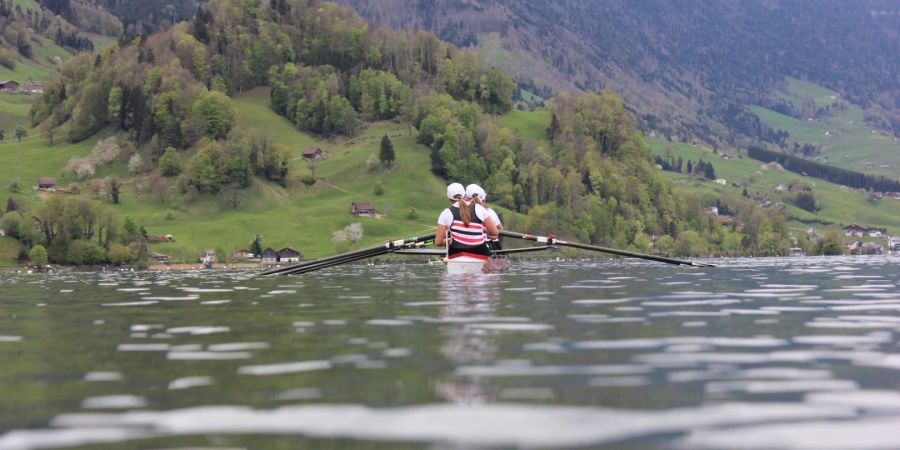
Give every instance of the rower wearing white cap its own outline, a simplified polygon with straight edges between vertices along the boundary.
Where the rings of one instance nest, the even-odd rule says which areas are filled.
[[[468,199],[472,202],[482,206],[485,208],[499,231],[504,229],[499,217],[495,210],[489,207],[486,201],[486,193],[483,188],[476,184],[471,184],[466,187],[465,196]],[[499,239],[499,233],[492,234],[488,233],[487,236],[487,241],[488,245],[491,250],[501,250],[502,248]]]
[[[452,204],[439,215],[435,241],[435,245],[442,246],[447,243],[446,238],[449,230],[448,259],[464,256],[487,260],[490,255],[490,250],[487,245],[485,233],[494,236],[499,234],[494,220],[483,206],[474,202],[465,202],[466,190],[460,183],[452,183],[447,188],[447,197]]]

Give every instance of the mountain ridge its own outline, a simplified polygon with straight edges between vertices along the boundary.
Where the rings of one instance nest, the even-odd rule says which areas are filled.
[[[510,67],[511,63],[500,64],[526,85],[545,91],[610,89],[622,96],[640,119],[642,128],[685,140],[700,138],[715,146],[746,145],[746,138],[774,142],[773,132],[743,107],[749,104],[771,105],[777,100],[771,92],[787,75],[809,80],[835,90],[866,109],[868,123],[891,134],[900,134],[900,83],[895,74],[900,72],[900,61],[890,56],[900,53],[900,7],[895,3],[877,0],[855,3],[835,1],[813,2],[762,1],[740,2],[608,1],[601,4],[536,0],[526,4],[501,0],[466,1],[462,0],[421,1],[403,8],[400,0],[340,0],[369,20],[409,29],[424,28],[460,46],[474,45],[480,34],[499,33],[504,48],[513,55],[526,55],[545,64]]]

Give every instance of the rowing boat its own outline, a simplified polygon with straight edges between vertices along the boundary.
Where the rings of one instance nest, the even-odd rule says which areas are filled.
[[[537,236],[502,230],[499,235],[544,244],[531,247],[502,250],[492,250],[491,255],[488,259],[465,255],[456,255],[452,258],[447,258],[446,250],[421,248],[436,238],[434,233],[426,235],[391,241],[376,246],[331,256],[286,267],[267,270],[260,275],[277,275],[300,274],[374,257],[390,254],[427,255],[441,257],[447,266],[447,272],[453,275],[503,271],[507,254],[546,250],[562,246],[666,263],[694,267],[716,267],[711,264],[645,254],[562,240],[553,235],[545,236]]]

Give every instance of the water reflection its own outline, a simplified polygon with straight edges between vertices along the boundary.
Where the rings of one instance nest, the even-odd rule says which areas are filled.
[[[0,274],[0,450],[51,448],[199,448],[664,448],[769,449],[896,448],[900,393],[897,387],[900,280],[896,258],[725,259],[716,270],[695,270],[629,261],[516,262],[503,274],[449,277],[436,265],[343,266],[303,278],[254,279],[248,272],[193,272],[107,274]]]
[[[438,315],[443,319],[463,318],[488,319],[495,317],[498,304],[501,296],[500,277],[495,274],[480,274],[454,275],[443,273],[440,280]],[[444,338],[440,346],[440,353],[455,366],[493,361],[497,352],[497,348],[488,330],[471,326],[472,322],[465,320],[441,327],[441,334]],[[457,404],[474,404],[485,403],[490,399],[485,387],[476,376],[462,379],[447,379],[436,382],[436,393],[441,397]]]

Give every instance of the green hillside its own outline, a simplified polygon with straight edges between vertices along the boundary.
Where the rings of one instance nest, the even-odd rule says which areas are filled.
[[[542,140],[546,139],[547,132],[546,132],[551,120],[551,116],[549,111],[543,109],[539,109],[534,111],[524,111],[514,110],[507,113],[502,116],[501,121],[504,127],[510,128],[516,130],[524,137],[536,140]]]
[[[725,179],[728,184],[724,186],[692,176],[670,172],[662,172],[681,189],[706,193],[714,200],[723,192],[741,194],[743,190],[742,181],[748,181],[747,190],[750,195],[758,194],[773,201],[786,203],[785,213],[796,231],[812,227],[839,227],[853,222],[872,227],[882,227],[894,234],[900,234],[900,201],[885,199],[878,201],[870,200],[866,192],[838,185],[822,180],[805,177],[788,171],[762,169],[762,163],[744,156],[739,157],[733,149],[725,152],[730,159],[722,159],[722,153],[715,154],[709,147],[695,146],[684,143],[668,142],[664,139],[645,137],[644,141],[653,154],[666,158],[681,158],[685,160],[713,162],[717,176]],[[777,190],[776,186],[800,181],[812,182],[821,197],[822,209],[814,214],[784,202],[785,191]],[[539,110],[534,112],[514,111],[502,116],[505,126],[518,130],[522,135],[537,135],[536,129],[543,133],[550,121],[548,112]],[[806,84],[809,90],[814,89],[813,85]],[[737,183],[740,187],[735,187],[733,183]]]
[[[642,139],[634,114],[614,92],[558,95],[544,111],[512,111],[514,84],[509,76],[424,32],[415,34],[411,45],[434,51],[405,53],[400,46],[411,38],[404,32],[371,29],[352,12],[329,3],[316,7],[301,4],[257,5],[244,12],[229,0],[199,9],[194,19],[134,41],[110,45],[104,52],[74,56],[41,97],[7,96],[0,99],[8,139],[0,147],[0,177],[27,212],[7,214],[3,225],[25,245],[46,244],[51,262],[68,264],[125,263],[147,258],[147,242],[140,234],[174,236],[174,242],[149,244],[149,251],[166,254],[176,261],[193,261],[202,250],[213,249],[223,255],[248,247],[256,235],[265,247],[292,246],[311,258],[432,230],[437,213],[445,206],[444,180],[477,181],[487,188],[491,202],[508,208],[505,223],[511,228],[633,250],[682,256],[721,254],[784,255],[791,245],[783,213],[748,197],[816,206],[814,195],[823,197],[818,215],[788,205],[785,213],[797,229],[812,224],[835,226],[852,212],[854,220],[894,230],[896,210],[865,206],[863,194],[834,187],[798,188],[788,198],[777,185],[800,180],[793,175],[760,170],[758,163],[737,158],[723,166],[711,151],[650,142],[654,152],[715,161],[724,186],[679,175],[659,173]],[[795,115],[785,102],[829,99],[829,93],[803,86],[787,91],[777,109]],[[702,210],[713,203],[734,212],[745,226],[725,228]],[[363,240],[353,243],[332,241],[334,234],[355,221],[363,226]],[[30,190],[38,177],[54,177],[63,192],[56,195]],[[373,202],[377,217],[355,218],[349,214],[351,202]],[[378,161],[383,136],[391,138],[396,160],[388,166]],[[20,143],[11,134],[15,126],[40,122]],[[301,156],[308,147],[322,148],[325,157],[307,162]],[[54,63],[61,58],[49,44],[35,53]],[[57,40],[90,49],[91,43],[70,34]],[[235,39],[233,32],[238,22],[257,39]],[[719,199],[720,192],[749,190],[749,194]],[[313,29],[299,25],[313,21],[322,23]],[[36,70],[23,63],[16,70]],[[19,38],[20,53],[29,53]]]
[[[123,192],[120,205],[108,205],[121,218],[129,217],[155,235],[173,234],[175,243],[151,244],[151,251],[167,254],[175,260],[192,261],[202,250],[218,248],[227,252],[247,247],[257,233],[263,237],[263,245],[277,247],[292,246],[312,258],[334,253],[337,249],[331,238],[333,232],[353,222],[361,222],[364,232],[363,245],[430,231],[443,206],[443,183],[422,167],[430,165],[427,149],[415,143],[406,126],[387,122],[372,124],[360,136],[324,141],[302,133],[268,107],[268,88],[258,88],[234,98],[240,126],[259,130],[274,141],[288,146],[294,155],[287,189],[271,182],[256,180],[236,210],[219,197],[203,196],[193,201],[177,200],[170,204],[163,204],[140,187],[140,179],[130,180]],[[60,186],[73,181],[61,171],[71,156],[85,156],[104,133],[82,143],[50,146],[46,139],[31,130],[31,135],[21,142],[21,151],[27,161],[22,167],[22,185],[30,186],[38,176],[57,176]],[[16,177],[16,143],[8,139],[0,148],[0,183],[7,187]],[[377,158],[381,137],[386,134],[392,138],[396,153],[396,161],[390,169],[368,170],[366,162],[373,154]],[[307,146],[318,146],[327,152],[327,158],[314,164],[318,183],[308,188],[298,179],[309,173],[310,165],[299,156]],[[348,214],[350,203],[356,201],[371,201],[379,213],[378,217],[353,218]],[[27,188],[15,198],[32,207],[38,206],[38,195]],[[373,194],[375,184],[381,181],[385,193],[379,196]],[[410,208],[415,208],[418,217],[412,220],[407,217]]]
[[[758,106],[751,106],[751,110],[767,124],[773,128],[787,131],[791,138],[802,144],[811,144],[821,148],[821,154],[815,159],[821,162],[854,171],[884,176],[896,179],[900,173],[900,142],[866,126],[862,109],[842,98],[838,93],[804,81],[789,78],[787,91],[779,93],[780,97],[799,107],[810,100],[820,107],[831,105],[835,102],[842,102],[847,105],[846,109],[834,109],[828,118],[803,120],[792,117]]]
[[[679,158],[695,161],[700,159],[713,163],[717,176],[725,179],[728,184],[724,186],[692,176],[670,172],[663,172],[681,187],[717,195],[726,192],[741,194],[745,183],[749,196],[757,195],[775,202],[786,203],[785,213],[795,229],[803,229],[811,227],[839,227],[855,222],[865,226],[886,228],[891,234],[900,234],[900,201],[885,199],[873,202],[865,191],[853,189],[786,171],[775,169],[763,169],[763,164],[746,156],[740,157],[733,151],[726,152],[731,159],[725,160],[708,148],[681,143],[670,143],[662,139],[646,138],[646,142],[654,154],[666,158]],[[776,189],[778,185],[786,186],[793,182],[802,182],[812,183],[821,200],[822,209],[814,214],[791,205],[786,199],[786,191]]]
[[[263,236],[263,246],[281,247],[292,246],[312,258],[334,253],[337,249],[331,239],[333,232],[353,222],[361,222],[364,230],[362,245],[423,233],[431,230],[438,214],[443,207],[443,183],[421,167],[428,167],[428,152],[410,137],[406,126],[389,123],[372,124],[362,135],[351,138],[322,141],[303,133],[268,108],[268,89],[258,88],[235,98],[239,125],[258,129],[275,141],[287,145],[294,155],[291,178],[286,189],[273,183],[256,180],[237,211],[217,197],[206,197],[176,209],[149,199],[140,199],[130,191],[116,208],[119,215],[132,217],[152,234],[173,234],[176,243],[153,244],[152,249],[181,260],[190,260],[203,249],[217,247],[228,252],[248,246],[256,234]],[[377,157],[381,136],[390,135],[396,150],[396,161],[390,169],[379,168],[369,173],[366,162],[372,154]],[[308,188],[298,179],[309,172],[309,164],[300,157],[305,148],[312,145],[320,147],[328,154],[326,159],[315,163],[317,183]],[[356,201],[373,202],[379,217],[350,217],[349,212],[350,203]],[[380,196],[372,194],[377,181],[383,182],[384,194]],[[418,219],[407,219],[407,211],[412,207],[417,209]]]

